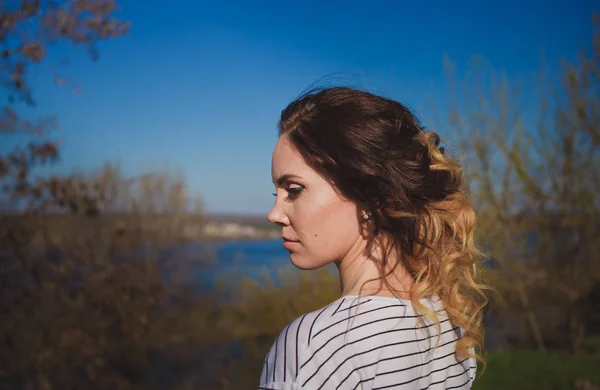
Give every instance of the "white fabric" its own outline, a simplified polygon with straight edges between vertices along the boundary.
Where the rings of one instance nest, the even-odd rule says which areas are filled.
[[[321,309],[301,316],[284,328],[266,356],[260,380],[259,389],[288,390],[353,389],[367,390],[384,389],[470,389],[476,372],[476,363],[474,359],[456,359],[454,352],[460,329],[453,326],[440,306],[439,300],[421,301],[436,312],[441,323],[441,334],[437,329],[435,322],[426,319],[415,311],[409,301],[393,298],[369,296],[360,297],[346,295]],[[417,319],[423,321],[419,327]]]

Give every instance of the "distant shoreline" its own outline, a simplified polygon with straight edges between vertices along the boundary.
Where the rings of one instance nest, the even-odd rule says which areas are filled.
[[[278,241],[281,239],[278,237],[259,237],[261,236],[253,237],[228,237],[210,236],[206,236],[208,237],[203,237],[198,240],[191,240],[188,242],[207,243],[219,243],[238,242],[249,241],[247,242],[260,241]]]

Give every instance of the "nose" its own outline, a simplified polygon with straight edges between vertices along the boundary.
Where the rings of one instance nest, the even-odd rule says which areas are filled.
[[[285,226],[289,225],[289,220],[288,216],[287,216],[279,205],[279,202],[276,201],[275,204],[268,214],[267,219],[269,222],[279,226]]]

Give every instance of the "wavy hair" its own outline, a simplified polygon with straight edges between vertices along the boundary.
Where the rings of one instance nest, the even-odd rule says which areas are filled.
[[[344,87],[336,87],[319,90],[312,90],[298,97],[283,110],[278,124],[279,136],[285,135],[310,166],[330,181],[342,195],[357,202],[371,211],[375,228],[375,236],[382,235],[390,238],[384,252],[388,254],[395,252],[398,256],[384,256],[380,265],[380,281],[391,289],[386,278],[401,264],[410,274],[414,281],[409,295],[413,306],[440,327],[440,322],[435,313],[419,301],[424,298],[439,298],[451,321],[464,330],[456,345],[456,355],[460,357],[473,357],[485,364],[482,353],[484,343],[483,310],[488,300],[483,290],[487,287],[479,282],[479,260],[481,256],[474,242],[475,214],[465,188],[461,167],[456,159],[449,156],[440,145],[440,138],[436,133],[427,131],[409,109],[400,103],[368,92]]]

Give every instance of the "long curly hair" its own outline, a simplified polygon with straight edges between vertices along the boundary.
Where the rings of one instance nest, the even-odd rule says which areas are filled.
[[[485,364],[483,356],[484,333],[483,322],[483,309],[489,301],[483,291],[487,288],[479,280],[481,254],[474,243],[475,213],[467,193],[460,164],[440,146],[440,138],[436,133],[426,130],[408,108],[396,101],[367,92],[346,87],[336,87],[319,90],[312,90],[298,97],[283,110],[278,124],[279,136],[285,135],[310,166],[330,181],[341,194],[371,210],[376,236],[383,235],[390,238],[384,253],[390,254],[395,252],[398,256],[384,256],[380,265],[380,282],[391,289],[387,278],[400,264],[410,273],[414,281],[410,293],[411,302],[417,310],[440,326],[440,322],[435,313],[420,302],[424,298],[439,298],[451,321],[464,330],[456,346],[457,357],[473,357]]]

